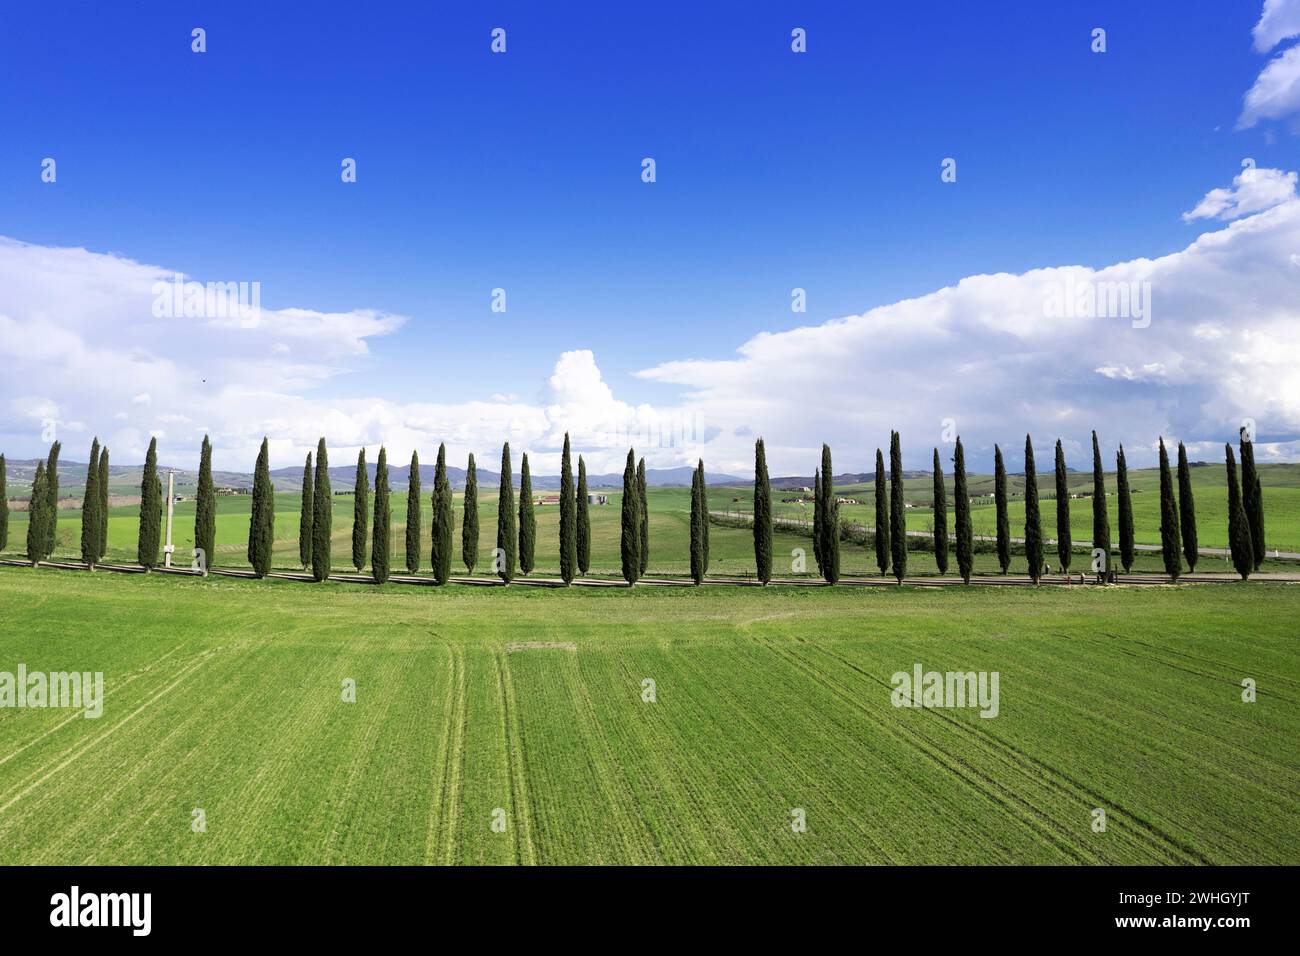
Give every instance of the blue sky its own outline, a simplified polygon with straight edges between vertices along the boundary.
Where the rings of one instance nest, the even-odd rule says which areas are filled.
[[[839,4],[565,5],[313,4],[310,13],[266,4],[136,3],[14,7],[0,45],[7,94],[0,106],[0,234],[25,243],[108,253],[208,280],[260,280],[263,306],[339,312],[368,308],[407,317],[400,333],[367,338],[367,352],[313,387],[320,399],[374,393],[398,402],[452,402],[510,394],[531,402],[563,351],[592,350],[604,379],[625,403],[674,403],[681,388],[634,372],[683,359],[727,359],[751,336],[825,322],[931,292],[971,275],[1071,264],[1091,267],[1178,252],[1204,229],[1179,217],[1211,187],[1228,185],[1246,155],[1263,167],[1293,168],[1295,137],[1278,123],[1235,130],[1244,94],[1268,59],[1250,45],[1259,4],[955,2],[928,6]],[[39,181],[40,158],[58,158],[58,187]],[[493,287],[507,289],[507,316],[488,310]],[[790,312],[790,289],[807,288],[808,313]],[[807,29],[808,54],[790,52],[791,28]],[[357,159],[358,183],[340,183],[341,158]],[[491,28],[507,29],[507,53],[489,52]],[[206,28],[208,52],[191,53],[190,29]],[[957,159],[957,183],[939,181],[944,157]],[[654,156],[658,182],[642,183],[640,161]],[[1090,52],[1092,28],[1106,29],[1107,52]]]

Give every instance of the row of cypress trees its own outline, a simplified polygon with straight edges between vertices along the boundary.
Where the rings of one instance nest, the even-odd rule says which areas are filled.
[[[1183,558],[1194,572],[1198,555],[1193,489],[1185,445],[1178,443],[1177,491],[1162,437],[1160,441],[1161,549],[1166,572],[1176,581],[1181,572]],[[1237,478],[1231,447],[1227,448],[1231,553],[1235,568],[1244,578],[1264,560],[1262,495],[1251,443],[1243,429],[1241,436],[1242,477]],[[892,569],[900,583],[907,572],[906,523],[899,433],[891,431],[888,492],[883,453],[876,450],[874,548],[881,575]],[[824,578],[831,584],[838,579],[838,507],[831,478],[829,447],[823,445],[822,465],[814,473],[813,541],[815,558]],[[757,577],[765,585],[771,578],[771,514],[770,487],[763,440],[756,441],[753,523]],[[1045,541],[1042,530],[1038,483],[1031,436],[1025,436],[1025,553],[1030,577],[1037,583],[1045,568]],[[955,539],[959,573],[968,584],[973,566],[973,541],[963,444],[958,436],[954,455]],[[1100,447],[1093,431],[1093,540],[1099,563],[1095,570],[1104,576],[1112,570],[1110,528]],[[1119,561],[1126,573],[1133,566],[1136,551],[1134,519],[1125,452],[1121,444],[1116,455]],[[1073,552],[1067,471],[1061,440],[1055,446],[1055,482],[1058,558],[1062,572],[1069,572]],[[933,449],[933,533],[935,561],[940,574],[947,574],[950,550],[946,491],[938,448]],[[1002,574],[1008,571],[1011,561],[1007,475],[1001,449],[995,444],[994,494],[996,514],[996,551]]]
[[[1244,579],[1264,561],[1262,493],[1251,440],[1243,428],[1240,437],[1241,476],[1230,445],[1225,446],[1228,475],[1230,552],[1235,569]],[[506,583],[535,569],[536,525],[528,455],[522,458],[520,499],[516,515],[509,444],[503,446],[494,570]],[[1185,445],[1178,443],[1177,492],[1163,438],[1160,442],[1161,552],[1166,572],[1176,580],[1184,560],[1194,572],[1198,555],[1193,490]],[[907,565],[907,538],[900,435],[891,431],[888,493],[882,451],[876,449],[875,548],[879,570],[903,581]],[[300,560],[318,582],[330,577],[332,504],[325,438],[304,465],[299,544]],[[570,442],[566,433],[561,465],[560,574],[566,584],[589,570],[591,537],[585,461],[579,456],[578,482],[574,489]],[[634,584],[648,569],[649,535],[646,466],[630,448],[624,475],[621,546],[623,578]],[[839,517],[829,445],[823,445],[820,467],[815,470],[813,545],[818,569],[829,584],[839,580]],[[52,554],[57,531],[59,442],[55,441],[34,477],[27,538],[27,556],[34,564]],[[92,568],[107,553],[108,449],[92,441],[82,511],[81,548],[82,560]],[[274,490],[270,479],[268,443],[264,438],[255,467],[247,558],[259,578],[269,574],[274,537]],[[161,533],[162,498],[155,437],[149,444],[142,480],[137,562],[148,570],[157,565]],[[445,584],[450,575],[454,499],[446,471],[445,447],[440,445],[434,482],[431,562],[436,582]],[[756,441],[753,532],[757,576],[762,585],[771,581],[773,521],[764,441]],[[205,435],[201,448],[194,539],[210,567],[215,557],[216,504],[210,439]],[[1031,578],[1037,583],[1044,567],[1044,547],[1032,439],[1025,436],[1025,553]],[[371,564],[376,581],[389,578],[390,516],[386,449],[381,448],[376,479]],[[974,558],[963,446],[958,437],[954,456],[955,540],[959,574],[968,583]],[[708,509],[702,460],[691,479],[691,575],[698,584],[708,569]],[[1112,571],[1110,529],[1099,441],[1093,431],[1093,541],[1100,575]],[[1125,451],[1120,445],[1116,460],[1119,562],[1127,573],[1135,557],[1134,522]],[[1072,553],[1067,469],[1060,440],[1055,445],[1057,554],[1062,572],[1070,569]],[[369,478],[363,448],[358,455],[355,484],[352,560],[358,572],[364,567],[370,508]],[[1003,574],[1011,564],[1007,479],[1001,448],[995,445],[996,552]],[[418,454],[413,451],[408,486],[405,563],[410,574],[420,568],[420,476]],[[938,448],[933,451],[934,552],[939,573],[947,573],[949,553],[946,494]],[[477,478],[473,454],[468,456],[461,558],[472,574],[478,551]],[[8,544],[5,460],[0,454],[0,550]]]

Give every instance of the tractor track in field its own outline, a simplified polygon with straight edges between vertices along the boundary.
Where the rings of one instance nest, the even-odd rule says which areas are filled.
[[[536,865],[537,852],[532,833],[533,808],[528,790],[525,769],[526,758],[523,748],[522,732],[518,724],[517,706],[509,666],[508,656],[503,649],[492,653],[501,705],[509,791],[513,813],[507,824],[513,837],[516,864]]]
[[[595,779],[599,781],[617,820],[617,826],[628,859],[640,864],[655,862],[654,857],[662,858],[662,850],[653,834],[643,823],[639,829],[635,822],[644,818],[639,812],[637,797],[610,746],[608,737],[597,716],[591,698],[579,669],[577,654],[567,654],[565,658],[565,677],[583,737],[592,745],[584,748],[589,767]],[[638,838],[646,833],[650,836],[652,853],[647,855],[645,842]]]
[[[71,764],[148,708],[152,704],[169,693],[209,660],[218,651],[211,649],[200,653],[193,662],[183,666],[179,674],[161,690],[156,692],[125,717],[89,741],[68,749],[73,753],[65,757],[61,754],[28,777],[13,796],[0,807],[0,817],[21,800],[59,772]],[[0,834],[6,828],[0,826]]]
[[[425,849],[425,862],[450,865],[455,863],[456,835],[464,754],[464,733],[467,707],[466,670],[463,648],[448,645],[449,659],[448,687],[443,716],[442,754],[434,778],[435,792],[428,819]]]
[[[938,719],[995,752],[1001,752],[1004,757],[1031,776],[1041,779],[1052,788],[1091,807],[1115,806],[1113,801],[1108,800],[1077,779],[1010,743],[994,736],[980,733],[964,723],[935,708],[921,708],[923,713]],[[1213,865],[1213,861],[1205,857],[1194,847],[1168,833],[1155,824],[1124,808],[1116,807],[1125,816],[1134,821],[1155,847],[1164,852],[1175,851],[1202,865]],[[796,638],[800,643],[813,648],[884,688],[894,690],[891,684],[868,672],[840,654],[801,638]]]
[[[1148,661],[1218,682],[1225,682],[1234,687],[1241,687],[1239,680],[1216,673],[1203,671],[1168,660],[1155,653],[1141,654],[1118,646],[1116,650],[1127,655]],[[1202,657],[1171,649],[1163,649],[1133,638],[1107,632],[1103,632],[1105,636],[1121,642],[1136,644],[1153,652],[1161,650],[1173,655],[1212,666],[1230,669],[1232,665],[1209,658]],[[1256,690],[1258,694],[1286,702],[1300,707],[1300,700],[1285,696],[1273,691]],[[1269,679],[1300,688],[1300,683],[1275,675],[1262,674]]]
[[[1180,723],[1165,712],[1143,706],[1144,712],[1151,718],[1177,727],[1190,734],[1205,738],[1220,746],[1227,747],[1253,761],[1263,762],[1290,771],[1291,767],[1276,762],[1270,754],[1250,750],[1237,739],[1230,737],[1218,737],[1193,724]],[[1220,683],[1223,679],[1218,675],[1208,675],[1149,657],[1120,650],[1127,655],[1143,661],[1152,661],[1165,664],[1172,670]],[[1194,759],[1199,752],[1164,739],[1162,745],[1181,758]],[[1109,649],[1107,642],[1086,638],[1072,638],[1095,646]],[[1239,684],[1229,681],[1230,687],[1239,688]],[[1099,714],[1097,719],[1108,720]],[[1272,699],[1280,699],[1274,693]]]
[[[723,821],[707,801],[701,799],[698,781],[693,775],[683,775],[681,766],[671,766],[664,759],[664,741],[672,740],[680,746],[680,737],[674,724],[662,717],[663,711],[650,707],[644,714],[645,723],[655,724],[656,731],[652,733],[633,719],[615,717],[625,729],[624,738],[634,743],[633,752],[638,753],[641,764],[656,784],[656,795],[671,790],[670,804],[679,808],[690,808],[690,813],[680,813],[671,821],[676,825],[671,830],[674,843],[684,843],[688,854],[695,848],[706,847],[712,858],[703,862],[718,863],[722,858],[704,836],[701,821],[708,821],[708,832],[715,834],[728,832]],[[627,658],[620,655],[612,664],[628,687],[636,688],[642,679]],[[682,841],[681,834],[687,825],[684,821],[692,821],[690,840]],[[729,841],[728,850],[737,851],[737,844]]]
[[[1071,841],[1072,834],[1058,821],[962,755],[957,755],[900,721],[894,726],[883,720],[839,681],[773,642],[758,638],[761,645],[866,717],[875,726],[913,747],[943,769],[957,776],[973,789],[1020,820],[1041,838],[1077,863],[1104,863],[1085,848]],[[891,686],[839,656],[831,653],[817,645],[800,639],[800,643],[824,653],[833,660],[872,682],[893,690]],[[1067,796],[1082,801],[1079,794],[1067,791]],[[974,736],[984,744],[989,742],[980,735]]]
[[[353,757],[342,786],[342,795],[337,802],[339,806],[351,809],[357,805],[357,796],[377,745],[384,725],[384,720],[391,707],[391,697],[378,693],[368,693],[366,700],[370,701],[383,700],[383,706],[366,705],[368,711],[364,725],[364,730],[353,735]],[[346,863],[345,846],[345,823],[351,822],[347,814],[341,813],[335,816],[330,832],[322,843],[321,849],[324,854],[338,854],[339,862]],[[400,657],[395,657],[384,670],[377,672],[375,681],[380,687],[393,686],[404,665]]]
[[[150,670],[185,645],[181,644],[133,672],[129,673],[124,679],[118,682],[112,687],[105,686],[103,698],[106,703],[111,693],[118,692],[138,678],[147,674]],[[83,711],[74,711],[71,715],[40,734],[21,745],[0,758],[1,767],[19,754],[57,731],[77,718],[83,718]]]
[[[803,766],[801,758],[784,743],[779,735],[774,735],[749,715],[750,701],[737,698],[727,687],[717,684],[707,670],[688,660],[692,655],[683,655],[683,673],[691,671],[698,686],[708,688],[719,699],[725,697],[732,706],[731,712],[735,719],[743,721],[769,748],[775,758],[786,766],[788,779],[797,779]],[[818,787],[817,795],[838,812],[839,819],[854,829],[864,842],[884,860],[890,863],[898,862],[890,852],[876,840],[872,828],[830,791]],[[770,795],[772,802],[780,806],[784,795],[770,790],[765,781],[761,791]],[[831,848],[841,863],[847,863],[835,849]],[[847,754],[846,749],[837,745],[841,753]]]

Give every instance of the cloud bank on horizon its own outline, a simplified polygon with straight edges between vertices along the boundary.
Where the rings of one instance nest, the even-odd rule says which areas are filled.
[[[158,283],[172,281],[172,271],[114,255],[0,239],[0,352],[9,374],[0,380],[1,440],[12,458],[38,454],[43,423],[55,420],[70,459],[95,434],[110,445],[115,463],[139,462],[151,434],[158,434],[164,462],[189,461],[205,433],[212,435],[217,468],[250,471],[262,435],[270,436],[274,465],[297,464],[324,434],[342,465],[362,446],[385,444],[398,462],[417,447],[428,462],[441,441],[458,464],[470,450],[491,468],[503,440],[530,454],[539,473],[556,473],[564,433],[569,430],[593,473],[620,470],[629,443],[655,468],[704,461],[711,470],[742,474],[752,470],[753,438],[765,435],[773,473],[809,473],[824,440],[834,448],[837,471],[866,471],[893,427],[902,431],[907,467],[928,468],[931,447],[940,446],[949,420],[962,435],[974,467],[988,467],[994,441],[1005,445],[1014,464],[1027,431],[1045,451],[1059,437],[1075,467],[1087,467],[1089,431],[1096,428],[1108,449],[1122,441],[1134,465],[1152,464],[1158,437],[1186,441],[1192,454],[1216,461],[1245,418],[1256,421],[1260,460],[1300,460],[1300,207],[1295,172],[1245,170],[1229,188],[1211,190],[1184,219],[1235,220],[1171,255],[1102,267],[1066,266],[970,277],[939,291],[828,322],[750,338],[731,359],[681,358],[636,373],[681,390],[672,406],[631,405],[618,399],[589,350],[563,352],[534,402],[500,394],[443,403],[404,401],[392,395],[323,396],[318,390],[335,376],[370,362],[369,340],[400,334],[406,318],[377,311],[260,310],[256,320],[154,315]],[[1117,291],[1132,290],[1132,308],[1108,318],[1104,302]]]

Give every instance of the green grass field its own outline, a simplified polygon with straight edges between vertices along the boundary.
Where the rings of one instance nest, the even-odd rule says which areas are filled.
[[[415,588],[0,568],[0,669],[103,671],[107,695],[101,719],[56,710],[0,709],[0,863],[114,864],[359,863],[1300,863],[1300,679],[1295,630],[1300,587],[1257,583],[1139,589],[587,589]],[[926,669],[1000,672],[1000,716],[984,720],[973,710],[898,709],[890,705],[890,675],[920,662]],[[1241,702],[1242,678],[1258,681],[1258,701]],[[807,833],[791,831],[792,809],[806,811]],[[1093,809],[1106,810],[1107,831],[1092,832]],[[193,809],[205,811],[206,833],[191,831]],[[340,699],[343,680],[355,680],[356,702]],[[642,702],[644,679],[656,681],[656,702]],[[505,832],[490,826],[500,808]]]

